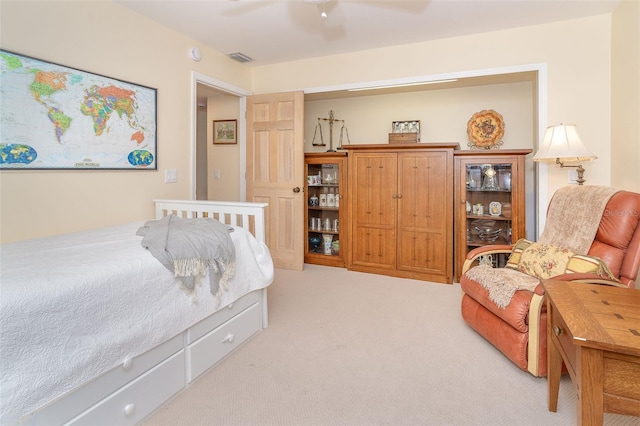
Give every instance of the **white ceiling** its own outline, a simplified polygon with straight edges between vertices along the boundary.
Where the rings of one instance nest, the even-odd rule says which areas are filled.
[[[620,0],[365,0],[155,0],[113,0],[121,5],[192,38],[224,54],[240,52],[254,59],[248,64],[255,66],[451,37],[584,17],[612,12]],[[320,16],[323,6],[328,16],[324,19]]]

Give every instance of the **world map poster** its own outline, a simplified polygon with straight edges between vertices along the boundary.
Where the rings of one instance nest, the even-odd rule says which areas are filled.
[[[157,93],[155,89],[79,70],[6,51],[0,49],[0,169],[157,169]]]

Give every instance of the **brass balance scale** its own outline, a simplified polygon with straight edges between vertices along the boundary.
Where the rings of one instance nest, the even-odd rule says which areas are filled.
[[[333,148],[333,126],[335,122],[341,122],[342,124],[340,131],[339,145],[335,149],[342,149],[343,136],[346,135],[347,144],[350,144],[348,130],[345,126],[345,120],[337,119],[334,116],[334,111],[330,109],[328,118],[317,118],[318,122],[315,128],[312,143],[313,146],[327,146],[324,142],[323,137],[321,122],[328,122],[329,126],[329,139],[330,143],[327,152],[337,152]],[[316,137],[319,133],[320,142],[316,142]]]

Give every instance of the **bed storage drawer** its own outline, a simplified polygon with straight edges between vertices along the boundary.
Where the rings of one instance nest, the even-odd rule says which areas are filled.
[[[187,344],[193,343],[209,332],[220,326],[230,319],[254,304],[260,301],[260,291],[254,291],[243,296],[231,304],[218,310],[212,315],[206,318],[189,328],[187,332]]]
[[[83,412],[83,410],[94,405],[172,355],[183,349],[183,332],[168,341],[146,352],[127,361],[93,380],[58,400],[46,406],[24,423],[28,425],[46,425],[63,424]]]
[[[261,308],[260,303],[256,302],[248,308],[220,326],[193,343],[187,346],[186,350],[187,360],[187,366],[186,371],[188,384],[240,345],[251,336],[261,330]]]
[[[132,425],[138,423],[165,401],[185,387],[184,372],[185,358],[184,351],[180,351],[109,397],[85,412],[67,424],[72,425]]]

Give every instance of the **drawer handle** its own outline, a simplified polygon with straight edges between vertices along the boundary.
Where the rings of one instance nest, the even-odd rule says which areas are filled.
[[[234,335],[230,333],[222,340],[222,343],[232,343],[234,340]]]
[[[563,331],[559,326],[555,325],[553,328],[554,334],[557,336],[559,336]]]
[[[134,414],[135,410],[135,404],[132,403],[125,406],[124,411],[124,412],[127,417],[131,417]]]
[[[133,362],[132,358],[128,358],[126,359],[125,359],[122,365],[123,369],[126,371],[130,370],[133,364]]]

